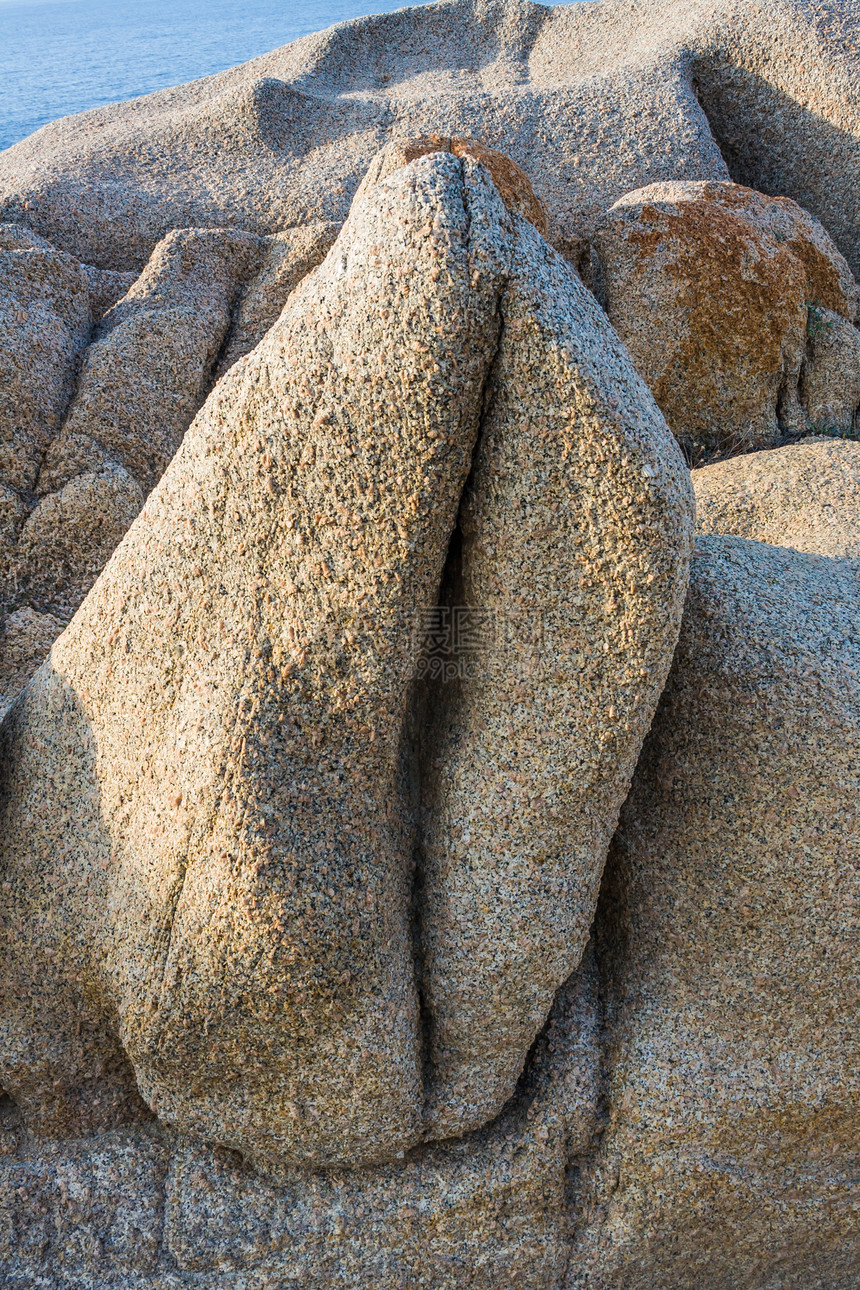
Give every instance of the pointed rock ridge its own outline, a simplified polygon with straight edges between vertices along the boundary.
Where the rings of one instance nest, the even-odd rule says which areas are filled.
[[[543,205],[537,197],[526,173],[507,155],[488,147],[479,140],[470,138],[445,137],[436,133],[410,139],[396,140],[382,149],[371,164],[356,194],[357,199],[396,169],[432,152],[449,152],[456,156],[469,156],[483,164],[489,171],[499,194],[510,211],[521,215],[532,223],[545,238],[548,234],[548,221]]]
[[[693,513],[684,463],[651,398],[587,291],[526,221],[508,211],[480,162],[436,152],[396,170],[360,198],[326,260],[297,287],[267,338],[217,385],[155,491],[78,614],[6,720],[4,862],[13,889],[0,1082],[37,1124],[65,1127],[79,1119],[83,1073],[92,1109],[101,1068],[111,1072],[105,1113],[117,1115],[123,1052],[145,1100],[163,1121],[252,1156],[312,1167],[389,1159],[429,1134],[459,1132],[494,1115],[512,1089],[559,986],[581,957],[610,831],[673,649],[686,577]],[[428,615],[434,611],[464,488],[474,467],[462,524],[467,608],[543,621],[548,679],[515,674],[523,661],[518,641],[487,658],[495,673],[456,694],[431,694],[421,880],[413,907],[416,830],[409,724]],[[482,824],[472,758],[484,759],[493,815]],[[431,1029],[429,1116],[424,1122],[424,1023]],[[536,785],[511,823],[509,785]],[[483,908],[481,865],[495,885],[493,913]],[[423,967],[417,980],[412,925],[421,923]],[[487,1092],[467,1099],[467,1074],[487,1081]],[[39,910],[54,902],[62,913],[38,931]],[[484,936],[458,924],[474,911]],[[524,975],[513,988],[498,973]]]
[[[88,283],[79,262],[24,228],[0,223],[0,483],[19,492],[34,489],[42,457],[59,427],[74,387],[78,358],[88,339],[91,325]]]
[[[697,537],[690,589],[670,678],[642,754],[608,865],[598,943],[605,984],[610,1115],[600,1148],[574,1201],[587,1217],[571,1256],[571,1286],[658,1288],[691,1285],[851,1286],[858,1275],[857,1222],[856,1152],[860,1133],[860,1052],[856,936],[860,881],[860,598],[858,594],[858,444],[818,440],[720,463],[692,472],[707,535]]]
[[[801,432],[827,407],[828,390],[832,390],[830,417],[850,427],[857,404],[851,406],[859,378],[860,339],[852,325],[857,316],[858,290],[848,265],[820,224],[791,200],[770,198],[730,182],[656,184],[626,195],[612,206],[596,233],[595,243],[601,262],[608,314],[685,451],[694,463],[717,455],[776,445],[787,434]],[[803,410],[801,396],[811,403],[811,414]],[[839,376],[847,368],[854,382]]]
[[[0,156],[0,217],[28,224],[66,250],[104,269],[141,271],[159,240],[175,226],[239,227],[263,235],[315,220],[343,221],[357,187],[378,150],[397,136],[477,136],[528,172],[558,234],[572,243],[590,236],[604,211],[623,194],[653,182],[733,178],[756,189],[793,198],[820,219],[856,271],[860,272],[860,56],[853,47],[859,0],[832,0],[826,11],[787,0],[645,0],[545,6],[514,0],[448,0],[347,22],[212,77],[53,123]]]
[[[686,588],[693,518],[688,472],[657,408],[590,293],[529,225],[518,219],[516,251],[501,302],[502,336],[488,389],[481,439],[460,515],[462,544],[450,589],[450,654],[437,659],[423,765],[423,942],[425,999],[431,1020],[429,1126],[433,1134],[456,1135],[491,1119],[510,1096],[557,989],[578,964],[591,926],[605,854],[671,660]]]

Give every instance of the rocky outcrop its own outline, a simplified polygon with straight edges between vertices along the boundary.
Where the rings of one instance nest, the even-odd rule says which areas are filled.
[[[811,443],[698,471],[706,522],[729,526],[736,515],[743,538],[714,533],[698,538],[681,636],[669,680],[624,808],[608,872],[599,935],[600,959],[607,977],[611,1117],[579,1198],[584,1214],[571,1266],[570,1286],[759,1285],[848,1287],[856,1277],[857,1200],[853,1174],[858,1136],[858,995],[854,944],[860,885],[860,689],[860,609],[856,568],[857,518],[842,520],[843,544],[838,543],[839,506],[856,486],[857,445]],[[787,501],[785,527],[777,531],[772,505],[778,495]]]
[[[334,242],[341,226],[330,222],[313,222],[307,225],[286,230],[262,241],[259,267],[246,286],[232,320],[230,331],[218,361],[217,376],[222,376],[235,362],[255,348],[279,317],[289,296],[298,283],[321,262]]]
[[[33,1124],[56,1131],[135,1110],[121,1053],[130,1060],[140,1092],[161,1120],[251,1155],[314,1165],[391,1159],[427,1134],[478,1127],[510,1096],[557,989],[582,957],[609,837],[672,653],[684,588],[692,514],[681,460],[653,403],[584,288],[527,223],[509,215],[480,164],[437,153],[395,173],[357,205],[330,257],[296,291],[264,345],[219,384],[130,533],[6,723],[5,869],[12,884],[0,1079]],[[427,614],[433,607],[472,458],[491,361],[493,371],[482,439],[462,526],[466,603],[500,612],[544,608],[548,672],[523,681],[503,672],[433,702],[446,712],[431,743],[437,775],[425,800],[423,896],[412,908],[413,762],[404,749],[404,726]],[[429,1013],[429,1100],[446,1108],[423,1125],[422,1035],[410,923],[418,917],[424,954],[418,981]],[[487,792],[518,807],[499,848],[481,818]],[[39,910],[61,899],[63,914],[39,931]],[[531,809],[511,780],[535,776]],[[556,582],[559,535],[568,552],[563,584]],[[515,469],[528,450],[531,474]]]
[[[768,198],[733,183],[678,183],[653,185],[626,195],[613,205],[595,235],[608,314],[692,463],[714,456],[771,446],[808,428],[850,429],[860,401],[860,336],[854,327],[859,295],[850,269],[822,227],[792,201]]]
[[[322,224],[264,239],[223,230],[175,230],[158,245],[140,277],[81,265],[23,227],[3,226],[12,268],[6,278],[7,294],[25,270],[40,285],[49,268],[60,313],[78,310],[77,332],[30,307],[31,334],[27,332],[19,306],[7,299],[3,310],[8,329],[0,347],[12,375],[7,383],[9,451],[16,461],[0,494],[0,550],[3,556],[3,597],[7,614],[36,615],[44,625],[57,623],[53,638],[45,631],[26,635],[33,648],[27,664],[17,648],[1,665],[0,695],[6,705],[42,660],[56,635],[84,598],[171,459],[187,427],[218,375],[257,344],[279,315],[292,288],[322,259],[337,230]],[[18,638],[13,624],[6,639]]]
[[[586,1290],[853,1290],[856,1285],[858,762],[860,422],[858,73],[858,0],[640,0],[544,8],[523,0],[447,1],[349,23],[207,80],[56,123],[0,157],[0,378],[0,1060],[0,1282],[56,1290],[171,1290],[195,1286]],[[692,538],[691,486],[677,440],[692,461],[698,516],[692,583],[680,623]]]
[[[232,227],[266,235],[314,220],[344,221],[353,195],[377,152],[391,140],[427,135],[476,138],[507,155],[528,174],[561,237],[589,238],[604,212],[622,195],[656,181],[731,179],[764,192],[791,197],[820,220],[855,270],[859,269],[860,147],[856,102],[855,0],[822,7],[777,0],[645,0],[632,7],[624,0],[545,7],[522,0],[461,1],[362,18],[299,41],[219,75],[50,125],[0,158],[0,216],[27,224],[82,260],[115,270],[142,270],[158,241],[175,227]]]
[[[159,1126],[119,1130],[77,1142],[29,1139],[12,1104],[0,1103],[0,1274],[11,1284],[31,1282],[34,1272],[52,1287],[158,1290],[201,1282],[221,1290],[246,1280],[259,1290],[274,1290],[286,1283],[395,1290],[425,1278],[441,1290],[460,1290],[465,1281],[479,1290],[515,1290],[520,1285],[559,1286],[568,1254],[567,1184],[569,1167],[589,1149],[599,1120],[599,1012],[593,963],[560,991],[515,1101],[495,1123],[456,1142],[419,1147],[402,1160],[374,1168],[260,1176],[233,1153],[184,1141]]]

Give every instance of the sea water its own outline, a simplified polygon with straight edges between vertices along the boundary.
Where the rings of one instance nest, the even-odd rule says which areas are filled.
[[[401,8],[407,0],[113,0],[0,0],[0,149],[7,147],[58,117],[143,94],[214,73],[349,18]]]

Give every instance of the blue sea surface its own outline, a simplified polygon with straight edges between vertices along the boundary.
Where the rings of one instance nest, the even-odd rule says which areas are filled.
[[[221,0],[0,0],[0,150],[7,147],[58,117],[143,94],[210,74],[250,59],[303,36],[349,18],[401,8],[406,0]]]

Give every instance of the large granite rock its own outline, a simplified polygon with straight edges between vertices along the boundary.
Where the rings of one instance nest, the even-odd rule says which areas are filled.
[[[855,1290],[857,1207],[858,538],[860,359],[853,270],[860,268],[860,4],[855,0],[613,0],[547,8],[523,0],[449,1],[348,23],[207,80],[58,122],[0,156],[4,464],[0,486],[0,923],[0,1280],[12,1290],[102,1290],[304,1286],[607,1290]],[[680,643],[597,896],[609,836],[670,661],[684,583],[691,511],[678,453],[645,386],[588,292],[538,235],[559,249],[614,317],[688,451],[721,454],[811,432],[833,434],[694,471],[700,538]],[[16,696],[89,591],[36,677]],[[678,301],[697,282],[702,312]]]
[[[785,436],[811,427],[850,430],[860,401],[860,335],[855,328],[859,294],[850,269],[820,224],[793,202],[783,198],[773,199],[733,183],[676,182],[652,185],[619,198],[604,218],[595,239],[608,314],[691,462],[778,444]]]
[[[424,740],[422,869],[424,990],[430,1021],[429,1125],[444,1136],[477,1127],[499,1111],[511,1093],[556,990],[580,960],[593,916],[603,859],[665,676],[678,619],[686,548],[686,472],[623,349],[567,265],[528,227],[522,227],[501,301],[502,334],[487,392],[481,436],[461,512],[459,545],[442,600],[450,600],[451,653],[436,659],[441,684],[429,688],[429,728]]]
[[[485,1124],[511,1094],[557,989],[582,958],[606,847],[676,642],[693,518],[683,462],[656,408],[588,292],[528,223],[508,213],[481,165],[436,153],[394,173],[359,202],[325,263],[300,285],[261,347],[220,382],[155,491],[84,605],[6,721],[4,867],[10,878],[0,1079],[33,1124],[60,1132],[138,1112],[132,1079],[161,1120],[251,1155],[313,1165],[391,1159],[426,1136]],[[505,671],[435,701],[446,712],[430,742],[437,775],[425,798],[420,896],[413,895],[415,760],[403,738],[425,619],[436,598],[468,473],[462,561],[467,606],[546,613],[541,676],[520,679]],[[501,847],[481,819],[488,794],[517,808]],[[420,967],[415,964],[411,921],[419,921]],[[514,783],[533,775],[531,802]],[[481,449],[472,457],[488,389]]]
[[[857,124],[856,0],[800,4],[790,0],[618,0],[547,7],[520,0],[462,0],[421,6],[346,23],[215,76],[51,124],[0,157],[0,217],[28,224],[88,263],[117,270],[142,269],[157,242],[176,226],[234,227],[265,235],[317,219],[343,222],[355,191],[376,152],[391,139],[427,134],[474,137],[508,155],[529,174],[556,227],[567,239],[588,236],[606,209],[624,193],[660,180],[732,179],[763,191],[793,198],[820,220],[856,270],[860,264],[860,140]]]
[[[607,875],[599,938],[607,1006],[610,1120],[576,1201],[583,1207],[569,1281],[570,1287],[732,1287],[746,1285],[849,1290],[858,1277],[857,1147],[860,1140],[860,1035],[858,1031],[857,912],[860,896],[860,586],[857,575],[857,446],[816,442],[695,471],[707,527],[723,529],[698,538],[682,631],[670,677],[626,802]],[[726,535],[735,520],[742,537]]]

